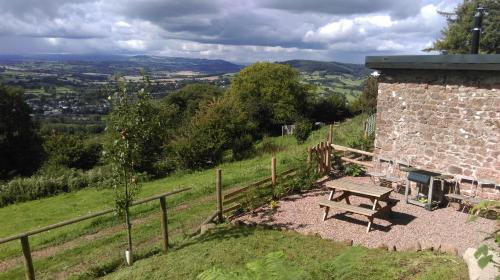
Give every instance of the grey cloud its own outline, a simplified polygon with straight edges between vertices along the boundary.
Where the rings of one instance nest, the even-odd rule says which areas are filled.
[[[258,0],[261,5],[265,7],[302,13],[305,12],[326,13],[336,15],[340,15],[363,14],[379,12],[387,12],[392,15],[399,18],[406,17],[417,14],[421,5],[421,2],[417,0],[320,0],[312,1],[290,0]]]
[[[177,18],[194,15],[199,15],[215,14],[219,12],[221,8],[220,5],[220,1],[186,0],[179,1],[177,0],[157,0],[135,1],[129,0],[127,1],[122,1],[117,5],[126,16],[146,19],[153,21],[161,21],[166,18]]]

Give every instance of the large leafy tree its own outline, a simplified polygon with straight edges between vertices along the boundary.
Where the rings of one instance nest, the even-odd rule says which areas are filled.
[[[217,87],[213,85],[202,83],[197,84],[190,84],[185,86],[177,91],[170,94],[165,98],[164,103],[167,106],[173,106],[177,109],[178,113],[174,116],[177,122],[177,125],[184,122],[189,121],[191,117],[195,115],[200,106],[216,97],[222,96],[222,91]]]
[[[442,32],[442,37],[434,42],[433,47],[426,49],[426,51],[431,51],[435,50],[440,51],[447,52],[451,54],[463,54],[470,53],[472,36],[471,31],[473,27],[474,15],[478,6],[484,7],[486,11],[483,21],[482,35],[480,41],[480,53],[500,53],[500,1],[496,0],[464,0],[464,2],[455,9],[454,15],[448,17],[448,26]]]
[[[38,168],[42,160],[42,155],[41,140],[36,131],[36,126],[30,117],[31,110],[24,99],[23,89],[15,88],[0,85],[0,179],[5,179],[17,175],[28,175]]]
[[[242,105],[236,97],[231,95],[225,95],[225,96],[213,99],[209,102],[205,102],[199,109],[195,115],[179,130],[177,135],[169,146],[177,159],[177,162],[180,168],[191,169],[197,169],[215,165],[221,161],[226,150],[231,150],[235,159],[242,158],[251,149],[253,141],[252,133],[255,128],[255,124],[248,118],[247,112],[241,109]]]
[[[306,107],[307,88],[299,82],[299,72],[288,65],[261,62],[253,64],[240,71],[233,81],[230,88],[230,94],[239,97],[244,108],[248,113],[250,118],[256,121],[261,132],[266,133],[280,132],[281,125],[294,123],[298,119],[305,113]]]

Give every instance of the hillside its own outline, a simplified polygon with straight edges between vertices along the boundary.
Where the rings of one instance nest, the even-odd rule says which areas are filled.
[[[71,65],[71,68],[82,69],[78,72],[91,72],[103,74],[113,74],[117,73],[128,74],[137,74],[137,70],[142,68],[147,72],[165,71],[172,72],[187,71],[198,72],[206,74],[227,73],[236,72],[244,67],[224,60],[216,60],[192,58],[171,57],[140,55],[136,56],[110,55],[75,55],[51,54],[49,55],[0,55],[0,64],[17,64],[24,63],[41,65],[39,63],[52,65],[56,63]]]
[[[301,72],[313,73],[314,72],[323,72],[326,74],[332,74],[336,75],[347,74],[352,75],[356,77],[364,77],[370,73],[369,69],[360,64],[351,64],[336,62],[331,62],[308,60],[289,60],[281,62],[278,63],[289,65],[295,68]]]
[[[327,98],[333,95],[345,96],[347,102],[353,102],[360,96],[365,82],[370,70],[359,64],[350,64],[335,62],[331,62],[307,60],[290,60],[278,63],[289,65],[298,70],[301,74],[303,83],[315,85],[317,93],[321,95],[322,97]]]

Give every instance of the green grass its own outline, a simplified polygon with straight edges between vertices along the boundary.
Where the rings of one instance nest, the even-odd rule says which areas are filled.
[[[65,248],[53,256],[49,257],[35,258],[35,268],[38,278],[47,279],[58,277],[58,273],[65,270],[68,275],[87,270],[103,270],[103,263],[112,268],[122,263],[121,253],[125,247],[124,229],[120,228],[96,239],[85,239],[80,236],[91,234],[114,227],[121,227],[122,221],[110,214],[106,216],[86,221],[30,237],[30,244],[33,251],[70,242],[77,242],[70,248]],[[77,192],[64,194],[53,197],[7,206],[0,209],[0,238],[108,208],[113,207],[113,196],[110,190],[85,189]],[[169,228],[176,243],[181,243],[186,234],[192,231],[214,210],[215,168],[190,173],[177,173],[165,178],[145,183],[139,197],[146,197],[155,194],[185,187],[192,187],[191,191],[173,196],[167,199],[169,210]],[[306,147],[325,139],[328,128],[324,127],[311,135],[306,143],[297,146],[294,136],[267,138],[256,145],[257,155],[253,158],[241,161],[224,163],[219,166],[222,170],[223,187],[228,188],[240,185],[245,185],[251,182],[270,175],[270,160],[273,153],[277,156],[278,173],[294,166],[300,156],[304,154]],[[138,247],[136,254],[147,255],[158,250],[157,246],[159,234],[158,201],[133,208],[132,219],[141,223],[133,226],[133,241]],[[333,137],[336,144],[351,145],[362,135],[363,116],[360,116],[335,128]],[[19,242],[15,241],[0,245],[0,261],[13,258],[21,255]],[[22,277],[24,270],[21,262],[12,269],[0,274],[0,279],[10,279]]]
[[[361,247],[348,247],[342,244],[312,236],[306,236],[295,233],[244,227],[234,227],[225,225],[219,227],[214,231],[197,239],[188,242],[182,243],[166,255],[159,254],[149,258],[137,261],[132,267],[127,267],[109,275],[104,279],[140,279],[146,277],[150,279],[195,279],[201,273],[212,268],[217,268],[224,272],[241,272],[245,270],[245,264],[259,259],[272,252],[283,252],[288,266],[298,268],[312,279],[439,279],[467,279],[467,270],[463,262],[456,257],[428,252],[391,252]]]

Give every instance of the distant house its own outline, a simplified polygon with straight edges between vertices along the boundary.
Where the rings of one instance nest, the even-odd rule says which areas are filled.
[[[417,167],[435,170],[450,174],[500,182],[500,55],[440,55],[436,56],[406,56],[366,57],[366,67],[380,71],[376,124],[375,153],[376,157],[388,158],[397,162],[405,162]],[[499,192],[494,187],[484,193],[482,197],[499,198]]]

